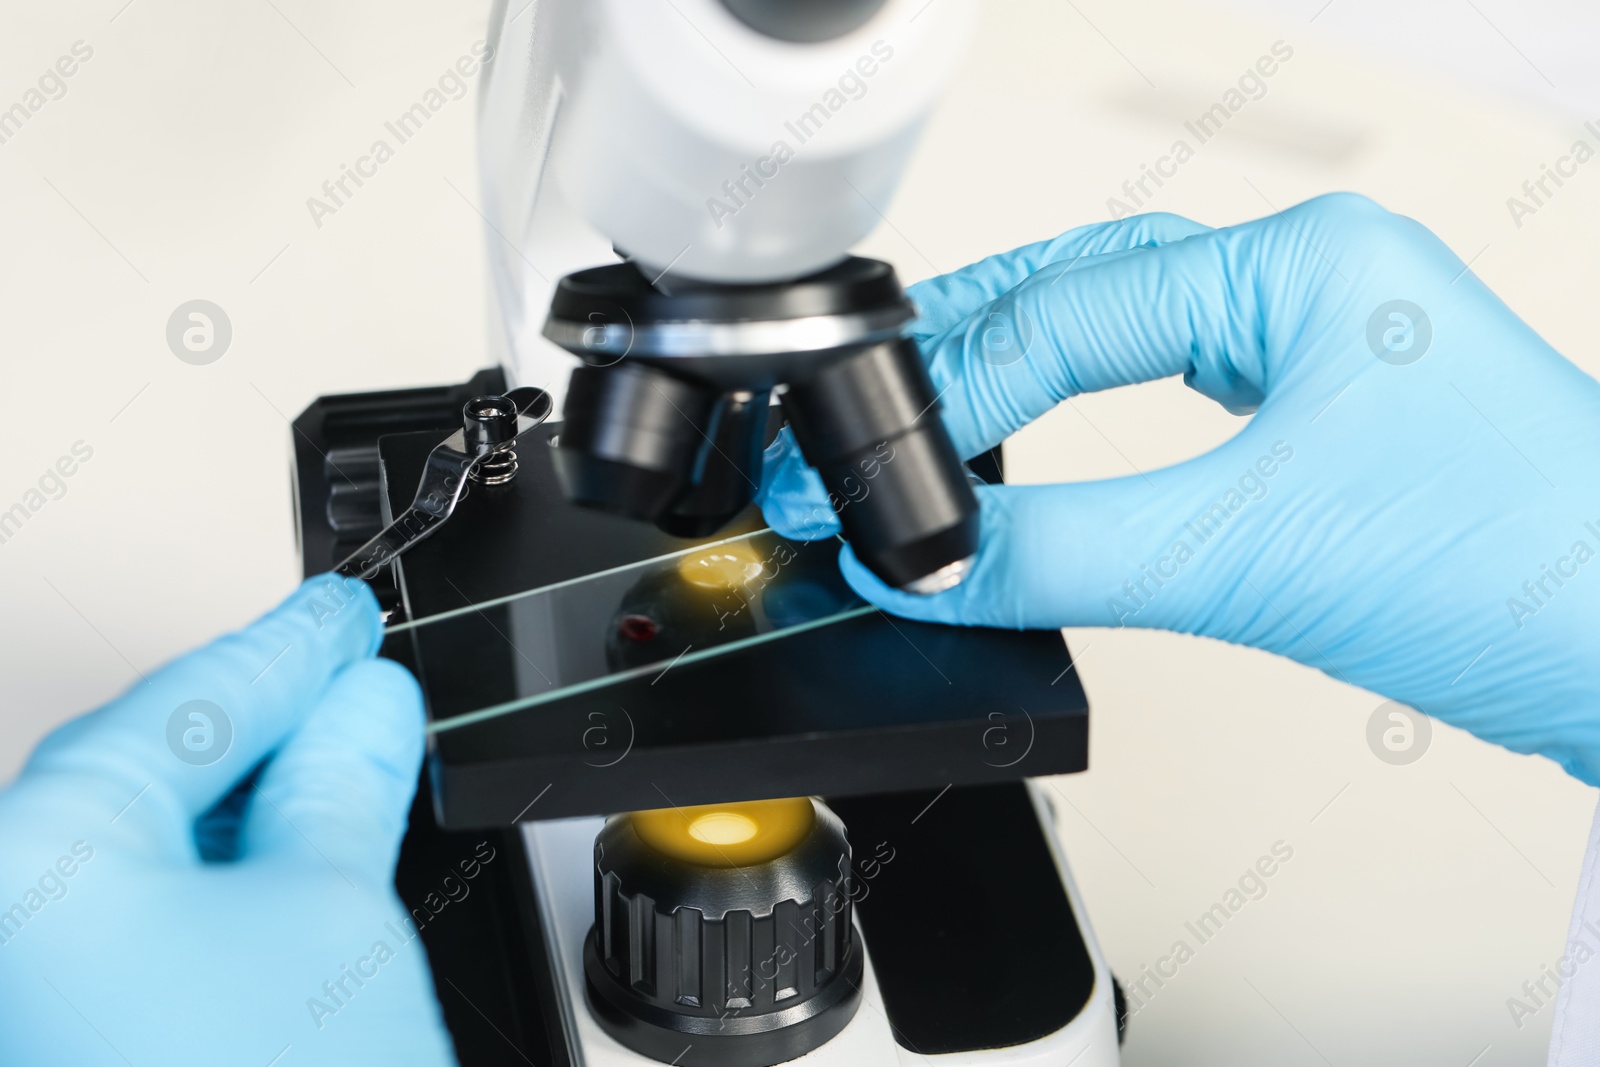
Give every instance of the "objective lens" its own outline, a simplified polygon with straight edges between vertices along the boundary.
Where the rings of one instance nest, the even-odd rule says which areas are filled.
[[[938,413],[937,399],[915,345],[898,334],[915,312],[888,264],[849,256],[829,269],[792,281],[744,285],[697,283],[684,279],[660,288],[629,262],[593,268],[563,277],[553,297],[544,336],[577,355],[593,357],[597,336],[616,359],[605,367],[583,366],[574,373],[557,451],[557,466],[570,501],[651,521],[668,534],[691,539],[713,534],[750,504],[760,480],[770,390],[785,385],[783,407],[805,457],[821,474],[846,536],[862,563],[892,587],[924,596],[961,582],[978,547],[978,502]]]
[[[638,519],[652,520],[665,513],[690,486],[696,457],[704,441],[703,430],[717,397],[709,390],[637,362],[602,368],[581,365],[572,374],[564,410],[564,423],[556,449],[556,469],[568,498],[579,504]]]
[[[901,339],[873,346],[830,363],[808,378],[792,383],[782,402],[802,453],[821,475],[846,537],[860,561],[889,586],[917,594],[936,592],[959,582],[978,546],[978,502],[938,412],[937,397],[913,342]]]
[[[710,414],[709,422],[696,455],[690,483],[674,501],[666,513],[656,517],[656,524],[664,533],[687,538],[707,537],[719,530],[750,504],[760,481],[771,392],[735,391],[718,397]]]
[[[652,522],[669,535],[688,538],[709,536],[725,525],[749,504],[759,483],[770,392],[737,391],[721,394],[713,387],[667,373],[636,361],[607,367],[581,366],[572,373],[565,408],[565,424],[556,445],[556,469],[569,498],[578,504]]]

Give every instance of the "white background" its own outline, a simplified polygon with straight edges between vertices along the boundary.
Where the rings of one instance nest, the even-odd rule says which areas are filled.
[[[287,421],[318,394],[460,380],[485,363],[487,295],[473,148],[473,99],[451,102],[335,215],[315,226],[304,204],[484,34],[487,3],[140,0],[40,5],[7,0],[0,45],[0,107],[9,106],[78,39],[95,55],[0,153],[0,510],[15,502],[79,439],[94,456],[0,551],[0,777],[11,775],[50,726],[119,692],[156,664],[267,608],[294,584]],[[1094,710],[1091,771],[1058,781],[1063,836],[1113,968],[1136,977],[1277,840],[1295,849],[1263,900],[1251,903],[1133,1018],[1126,1064],[1542,1064],[1550,1009],[1516,1029],[1504,1002],[1558,956],[1594,795],[1543,760],[1507,755],[1441,725],[1421,762],[1391,768],[1368,752],[1364,725],[1380,699],[1283,660],[1199,639],[1137,632],[1071,632]],[[1223,225],[1333,189],[1358,189],[1433,227],[1527,320],[1591,374],[1600,369],[1593,332],[1600,163],[1585,169],[1519,229],[1504,203],[1600,116],[1596,18],[1573,2],[1296,0],[1233,7],[1176,0],[992,2],[970,58],[930,127],[886,226],[863,246],[916,278],[1107,215],[1106,202],[1279,39],[1295,49],[1268,88],[1164,188],[1151,206]],[[1007,446],[1013,481],[1084,479],[1162,467],[1227,439],[1240,423],[1171,381],[1072,401]],[[164,342],[167,315],[193,297],[218,302],[233,320],[233,347],[210,367],[181,364]]]

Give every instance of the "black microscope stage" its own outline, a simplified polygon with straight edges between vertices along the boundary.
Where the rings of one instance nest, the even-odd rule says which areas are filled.
[[[561,496],[548,443],[562,428],[552,422],[520,439],[518,476],[506,486],[472,486],[450,521],[399,561],[401,615],[424,624],[398,633],[424,686],[433,722],[431,765],[440,821],[447,827],[505,825],[539,797],[528,817],[550,818],[646,808],[804,795],[851,795],[1002,781],[1082,770],[1086,764],[1088,707],[1060,634],[941,626],[892,618],[858,604],[836,572],[837,539],[792,544],[770,535],[752,542],[766,558],[785,553],[764,599],[799,601],[807,622],[703,660],[684,654],[728,638],[740,606],[684,605],[697,591],[659,587],[671,564],[615,581],[589,583],[599,604],[585,603],[588,592],[505,603],[504,598],[676,552],[693,545],[641,523],[568,505]],[[384,436],[379,445],[381,475],[391,512],[408,505],[437,432]],[[663,615],[655,652],[605,648],[620,620],[644,618]],[[760,515],[753,507],[709,542],[760,529]],[[575,664],[610,654],[615,674]],[[457,725],[457,717],[508,704],[512,709]]]
[[[901,855],[862,905],[868,946],[885,978],[885,1010],[901,1044],[925,1054],[1014,1044],[1058,1029],[1089,1001],[1095,973],[1020,779],[1085,769],[1088,704],[1060,634],[943,627],[892,618],[855,601],[836,572],[837,539],[788,546],[794,557],[758,596],[761,618],[799,611],[803,623],[729,636],[672,610],[671,566],[640,563],[739,536],[765,549],[777,543],[753,507],[711,539],[681,541],[642,523],[570,506],[562,496],[550,457],[554,422],[523,435],[516,479],[503,486],[473,485],[450,520],[371,583],[392,615],[383,653],[408,665],[421,679],[430,712],[430,751],[397,871],[397,889],[421,928],[443,1009],[463,1065],[573,1062],[518,821],[798,795],[822,796],[844,819],[860,860],[871,860],[877,837],[895,837]],[[298,520],[306,574],[325,572],[412,501],[427,452],[460,424],[460,403],[471,393],[503,391],[499,372],[485,372],[463,386],[319,398],[296,422]],[[630,616],[651,615],[675,644],[617,651],[615,628]],[[997,452],[970,464],[991,482],[1000,478]],[[472,895],[456,901],[449,889],[467,884]]]

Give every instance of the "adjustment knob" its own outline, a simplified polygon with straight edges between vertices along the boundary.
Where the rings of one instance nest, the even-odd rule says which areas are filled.
[[[764,1067],[798,1057],[830,1040],[850,1021],[859,1005],[862,959],[849,892],[850,849],[838,817],[810,797],[643,812],[611,817],[595,841],[595,922],[584,947],[589,1002],[599,1024],[622,1044],[642,1055],[684,1067]]]

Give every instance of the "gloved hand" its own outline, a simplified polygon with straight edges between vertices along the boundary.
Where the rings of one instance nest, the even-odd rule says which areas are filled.
[[[0,802],[0,1064],[151,1065],[452,1064],[455,1057],[435,997],[423,946],[391,885],[423,749],[423,721],[417,685],[398,664],[372,658],[382,636],[377,604],[365,584],[314,578],[258,623],[156,671],[106,707],[64,725],[44,740]],[[265,759],[237,820],[209,812]],[[236,859],[206,861],[232,842]]]
[[[1547,754],[1588,784],[1600,781],[1600,388],[1510,312],[1429,230],[1357,196],[1334,194],[1245,225],[1214,230],[1171,216],[1151,215],[1072,231],[912,287],[921,315],[915,329],[958,450],[971,457],[1073,395],[1182,373],[1191,387],[1251,420],[1224,446],[1173,467],[1095,483],[983,489],[981,551],[965,584],[925,599],[886,589],[845,551],[841,560],[850,584],[871,601],[906,618],[1005,627],[1142,626],[1200,634],[1289,656],[1515,750]],[[769,523],[792,537],[832,533],[822,486],[785,436],[770,449],[763,503]]]

